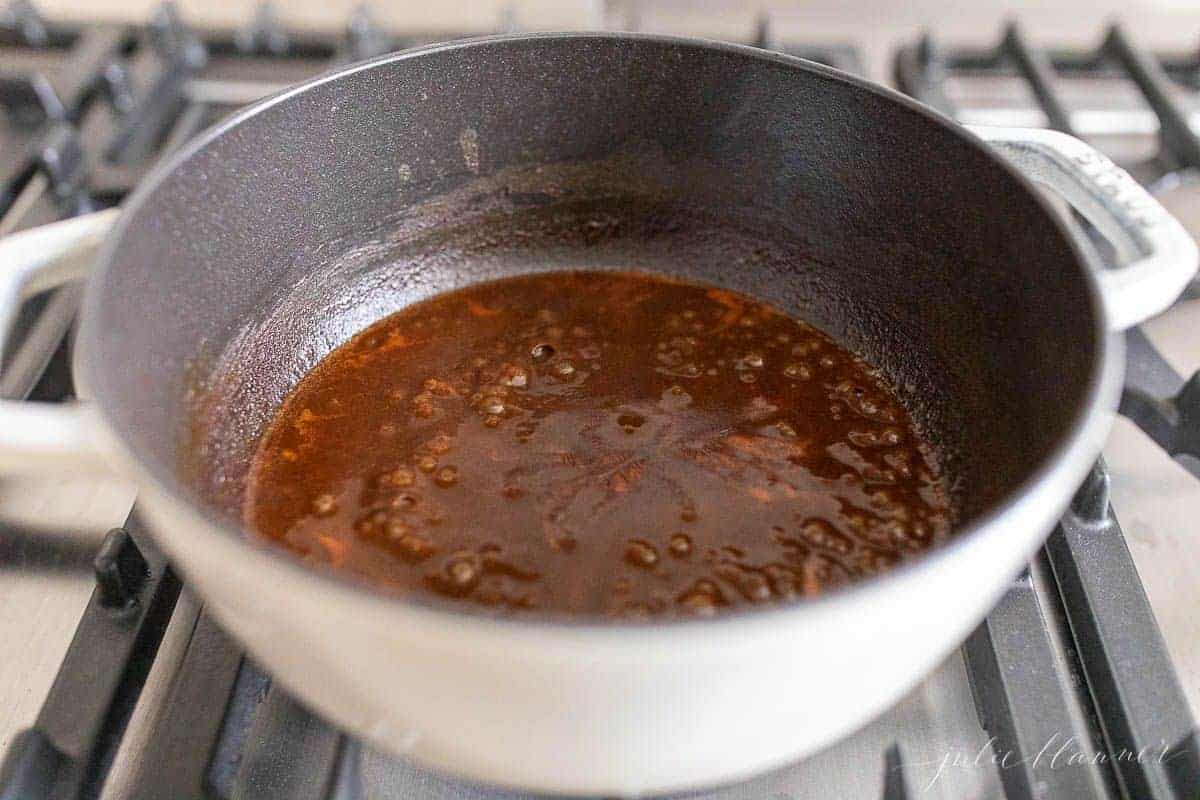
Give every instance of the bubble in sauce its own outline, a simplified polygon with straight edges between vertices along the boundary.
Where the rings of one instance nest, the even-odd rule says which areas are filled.
[[[454,486],[458,480],[458,469],[453,466],[444,466],[436,472],[434,480],[437,485],[444,488],[448,488]]]
[[[669,549],[672,554],[677,557],[684,557],[690,554],[692,550],[692,541],[689,536],[681,532],[671,535],[669,543]]]
[[[448,381],[434,377],[430,377],[423,382],[423,389],[436,397],[448,398],[456,394],[452,386]]]
[[[523,388],[527,386],[528,382],[528,373],[523,369],[519,367],[512,367],[507,370],[503,380],[506,385],[516,388]]]
[[[768,580],[762,575],[756,572],[743,572],[740,576],[736,585],[738,590],[744,597],[752,602],[762,602],[771,598],[771,590]]]
[[[785,376],[792,379],[801,380],[808,380],[811,376],[811,372],[808,367],[802,364],[793,363],[786,366],[783,371]]]
[[[466,593],[477,584],[481,571],[476,557],[471,554],[460,554],[450,559],[446,564],[445,573],[450,586],[458,593]]]
[[[653,545],[643,539],[636,539],[629,542],[625,553],[625,560],[632,565],[645,568],[651,567],[658,563],[659,557],[657,550]]]
[[[717,608],[717,604],[714,598],[709,595],[698,592],[693,592],[684,595],[679,601],[679,605],[686,611],[697,616],[704,617],[710,617],[716,614]]]
[[[412,406],[414,415],[420,418],[429,418],[433,416],[436,410],[432,397],[427,395],[419,395],[414,397]]]
[[[573,552],[577,545],[577,540],[569,534],[557,533],[548,537],[548,541],[551,547],[559,552]]]
[[[419,501],[418,497],[414,493],[406,492],[400,494],[393,498],[390,504],[392,508],[399,510],[410,510],[414,508],[418,505]]]
[[[618,425],[627,433],[632,433],[642,426],[645,422],[645,417],[639,414],[628,412],[618,415],[617,420]]]
[[[847,554],[853,550],[853,543],[848,537],[841,533],[832,529],[829,523],[819,520],[814,520],[802,525],[801,533],[804,540],[813,546],[833,551],[842,554]]]
[[[720,589],[711,581],[704,578],[695,583],[678,597],[677,603],[687,612],[697,616],[707,617],[715,614],[719,605],[724,605],[725,601]]]
[[[668,389],[668,393],[673,397],[687,400],[691,400],[691,396],[683,387],[678,384],[674,384]]]
[[[338,508],[336,498],[331,494],[325,493],[317,496],[313,501],[313,513],[319,516],[329,516],[336,512]]]
[[[446,434],[438,434],[424,444],[424,449],[435,455],[442,455],[448,452],[452,448],[453,442],[453,438]]]
[[[396,543],[403,559],[410,563],[417,563],[428,559],[436,553],[436,548],[430,538],[411,532],[400,537]]]
[[[772,591],[781,598],[789,599],[797,595],[796,576],[791,569],[779,564],[768,564],[763,571],[770,584]]]

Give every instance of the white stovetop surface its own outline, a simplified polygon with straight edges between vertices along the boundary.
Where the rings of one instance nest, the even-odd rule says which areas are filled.
[[[1112,505],[1125,533],[1129,547],[1167,643],[1194,717],[1200,718],[1200,618],[1195,611],[1200,607],[1200,481],[1167,455],[1134,424],[1118,416],[1104,453],[1112,481]],[[1182,303],[1142,327],[1178,373],[1186,377],[1200,370],[1200,299]]]
[[[1107,23],[1120,17],[1143,45],[1191,49],[1200,30],[1200,5],[1188,0],[1058,3],[1053,9],[1033,0],[1012,4],[953,4],[940,0],[870,0],[849,11],[834,3],[763,3],[751,13],[730,2],[595,0],[488,0],[474,3],[377,3],[372,9],[379,21],[394,29],[490,30],[508,13],[525,28],[574,28],[613,25],[665,32],[749,39],[759,9],[771,10],[779,36],[807,42],[851,42],[861,47],[871,77],[887,81],[892,46],[910,41],[923,26],[931,26],[944,41],[975,44],[994,42],[1013,8],[1036,43],[1095,44]],[[0,662],[0,753],[16,731],[32,723],[55,674],[93,585],[86,567],[105,530],[123,522],[135,496],[130,486],[114,481],[67,480],[50,483],[0,483],[0,529],[8,540],[27,544],[0,548],[12,561],[0,564],[0,642],[6,643]],[[1126,420],[1118,418],[1104,454],[1112,477],[1113,503],[1195,715],[1200,716],[1200,618],[1200,483]],[[975,719],[969,693],[962,694],[962,657],[955,656],[884,718],[880,725],[909,726],[928,733],[931,754],[987,742]],[[1180,304],[1145,327],[1152,340],[1182,375],[1200,370],[1200,302]],[[818,756],[809,767],[825,774],[845,774],[847,791],[857,784],[853,772],[878,774],[877,754],[889,743],[885,729],[877,736],[857,737]],[[52,18],[145,20],[160,0],[40,0],[37,7]],[[275,4],[280,18],[300,28],[342,26],[359,0],[302,0]],[[204,25],[233,26],[247,21],[255,2],[178,2],[185,19]],[[957,796],[991,797],[998,789],[991,770],[975,770],[971,787],[959,786]],[[52,537],[52,546],[38,545],[39,537]]]

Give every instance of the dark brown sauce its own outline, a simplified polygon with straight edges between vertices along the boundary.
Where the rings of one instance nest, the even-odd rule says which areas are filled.
[[[867,364],[810,326],[757,301],[723,290],[632,273],[550,273],[503,280],[441,295],[383,319],[335,351],[300,381],[265,434],[252,466],[244,515],[251,529],[314,561],[397,594],[433,595],[469,606],[632,618],[707,615],[740,606],[810,596],[894,566],[947,536],[953,514],[936,463],[892,391]]]

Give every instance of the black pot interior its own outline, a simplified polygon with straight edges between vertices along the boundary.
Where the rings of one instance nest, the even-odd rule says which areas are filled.
[[[451,287],[521,272],[583,268],[642,270],[684,276],[758,296],[815,323],[883,369],[938,447],[955,484],[961,519],[970,519],[1008,493],[1066,436],[1096,368],[1096,306],[1066,237],[1024,185],[946,123],[828,72],[745,49],[645,38],[583,36],[531,37],[460,44],[376,62],[268,104],[211,139],[139,199],[117,247],[91,289],[85,327],[88,385],[119,432],[156,473],[218,514],[235,521],[249,455],[269,416],[301,375],[350,335],[393,310]]]

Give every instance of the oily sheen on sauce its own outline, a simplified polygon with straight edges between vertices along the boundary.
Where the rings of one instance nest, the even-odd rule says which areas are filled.
[[[244,511],[249,528],[322,568],[341,571],[387,592],[438,598],[469,608],[629,619],[705,616],[740,607],[809,597],[891,567],[947,537],[954,514],[936,460],[893,392],[868,364],[807,324],[753,299],[724,290],[634,273],[560,272],[505,279],[444,294],[386,317],[337,349],[298,383],[269,427],[253,460]]]

